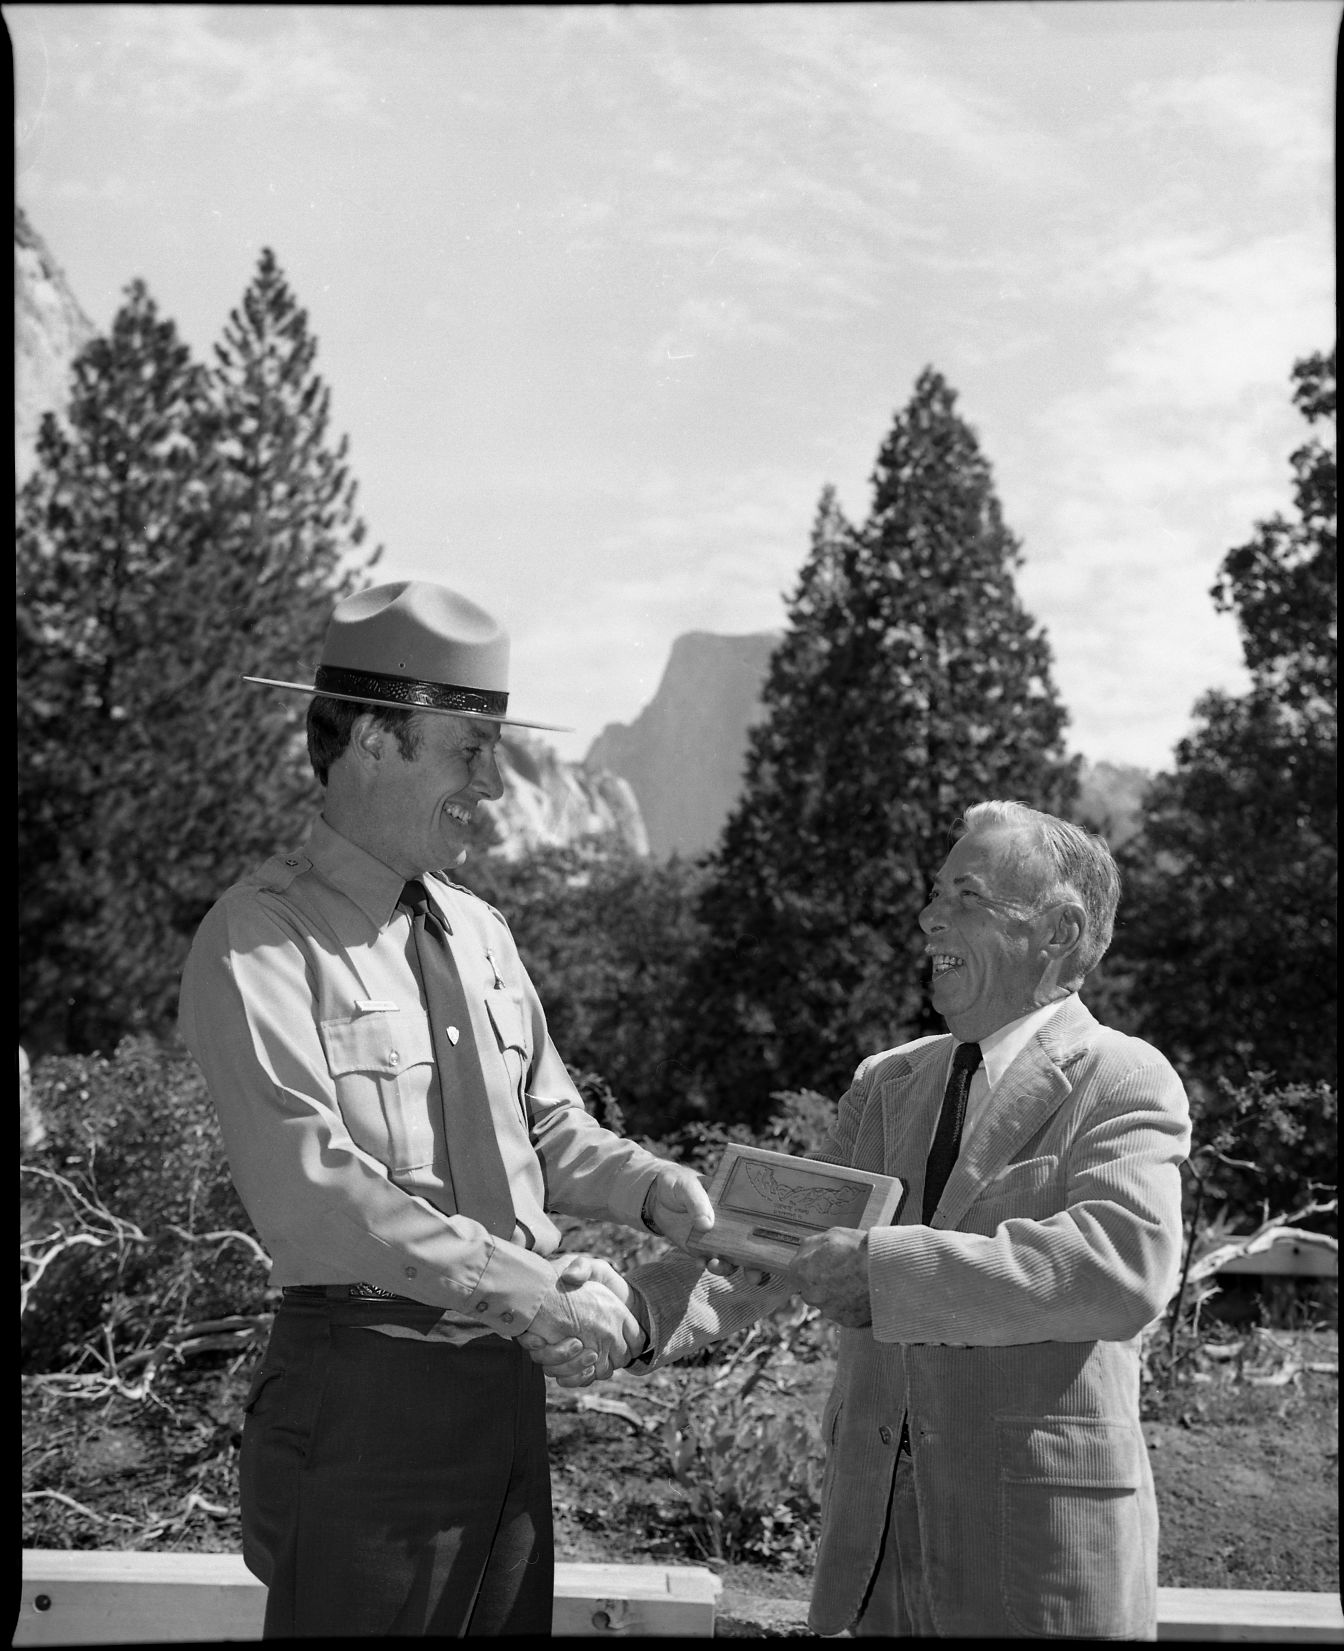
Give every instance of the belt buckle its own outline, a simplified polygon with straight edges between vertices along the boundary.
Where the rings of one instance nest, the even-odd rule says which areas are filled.
[[[348,1285],[348,1295],[360,1299],[383,1300],[396,1300],[401,1299],[396,1293],[363,1281]]]

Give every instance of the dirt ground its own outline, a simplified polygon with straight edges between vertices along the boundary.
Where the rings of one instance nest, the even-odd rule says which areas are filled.
[[[1201,1360],[1189,1379],[1164,1392],[1154,1383],[1145,1388],[1144,1423],[1156,1482],[1162,1530],[1159,1580],[1163,1585],[1329,1591],[1339,1588],[1338,1499],[1338,1333],[1334,1330],[1247,1336],[1239,1351]],[[165,1370],[156,1403],[137,1403],[114,1396],[95,1404],[45,1393],[24,1380],[24,1547],[237,1551],[236,1454],[246,1367]],[[637,1378],[629,1378],[627,1415],[564,1408],[557,1390],[550,1418],[558,1554],[562,1559],[705,1565],[722,1576],[721,1632],[725,1637],[802,1634],[811,1560],[811,1530],[801,1527],[772,1563],[716,1560],[698,1540],[687,1487],[674,1477],[662,1430],[640,1406]],[[820,1414],[830,1369],[814,1363],[794,1372],[784,1394]]]
[[[1333,1331],[1273,1332],[1245,1338],[1242,1357],[1199,1360],[1192,1379],[1163,1392],[1154,1384],[1145,1390],[1144,1425],[1156,1487],[1161,1525],[1159,1579],[1161,1586],[1326,1591],[1339,1589],[1338,1416],[1338,1333]],[[667,1471],[666,1454],[655,1439],[638,1435],[618,1417],[554,1411],[551,1423],[559,1550],[566,1559],[693,1563],[715,1570],[724,1582],[720,1613],[727,1636],[800,1634],[805,1617],[811,1555],[777,1564],[721,1563],[687,1542],[686,1493]],[[817,1371],[806,1386],[824,1394],[828,1372]]]

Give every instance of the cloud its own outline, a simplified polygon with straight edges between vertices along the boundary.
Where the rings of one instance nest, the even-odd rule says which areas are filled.
[[[1283,84],[1246,67],[1228,67],[1199,76],[1179,76],[1157,81],[1146,81],[1130,89],[1127,102],[1135,120],[1145,125],[1159,124],[1172,134],[1196,130],[1220,147],[1252,151],[1252,166],[1242,177],[1254,187],[1276,189],[1286,183],[1295,185],[1312,172],[1327,178],[1333,156],[1332,119],[1326,76],[1316,86]]]
[[[348,32],[343,37],[302,7],[260,8],[166,4],[97,7],[84,12],[62,10],[54,44],[73,65],[74,92],[79,99],[98,98],[136,117],[159,123],[182,125],[213,111],[264,110],[269,117],[279,110],[318,112],[342,118],[378,119],[367,79],[357,68],[358,42],[370,25],[369,8],[347,7]]]

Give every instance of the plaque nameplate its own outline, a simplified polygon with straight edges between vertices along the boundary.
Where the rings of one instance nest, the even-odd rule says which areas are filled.
[[[892,1221],[904,1186],[896,1177],[731,1143],[706,1187],[716,1215],[715,1226],[686,1245],[692,1253],[776,1272],[788,1270],[804,1240],[837,1226],[862,1230]]]

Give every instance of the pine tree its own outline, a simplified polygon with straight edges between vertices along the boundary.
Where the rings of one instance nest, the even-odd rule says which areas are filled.
[[[846,521],[830,488],[821,495],[811,546],[763,692],[764,717],[750,739],[743,797],[725,829],[700,914],[712,934],[683,1011],[689,1040],[698,1050],[701,1100],[718,1114],[760,1123],[774,1090],[808,1088],[838,1095],[863,1055],[937,1026],[927,1009],[919,916],[929,880],[950,847],[949,829],[967,805],[987,797],[1012,797],[1059,812],[1076,786],[1060,742],[1066,718],[1051,682],[1049,645],[1017,599],[1013,581],[1021,550],[1003,523],[989,468],[945,381],[930,369],[923,373],[878,456],[869,519],[857,529]]]
[[[164,701],[163,627],[179,559],[196,551],[209,532],[211,417],[206,377],[139,282],[133,284],[107,338],[94,338],[73,365],[67,435],[50,415],[40,430],[36,467],[20,497],[16,540],[19,783],[18,814],[21,1033],[41,1048],[79,1040],[126,996],[145,989],[141,940],[159,890],[148,800],[158,783],[154,733]]]
[[[108,1049],[126,1032],[171,1027],[181,964],[199,918],[230,880],[292,836],[313,786],[303,755],[302,702],[241,683],[245,670],[287,679],[315,664],[332,602],[353,585],[352,551],[362,537],[342,459],[324,448],[328,394],[312,371],[313,343],[267,253],[214,375],[196,363],[140,282],[132,283],[107,339],[95,339],[75,362],[66,434],[49,418],[39,440],[37,466],[18,503],[18,591],[21,1036],[35,1051]]]
[[[362,572],[377,563],[382,549],[360,557],[366,529],[354,510],[357,486],[347,470],[348,438],[329,446],[330,391],[313,368],[318,344],[270,249],[263,249],[254,278],[215,348],[214,382],[224,421],[223,461],[229,538],[211,571],[215,597],[232,616],[232,631],[252,662],[264,657],[287,669],[313,665],[312,638],[321,636],[334,597],[355,588],[355,568]],[[286,601],[278,605],[266,587],[278,578],[285,584]]]
[[[1282,1083],[1337,1082],[1337,723],[1336,463],[1332,449],[1313,435],[1293,454],[1295,519],[1275,516],[1259,524],[1248,543],[1228,551],[1211,594],[1216,604],[1237,616],[1252,687],[1244,697],[1211,691],[1196,704],[1194,730],[1177,748],[1174,770],[1156,777],[1141,814],[1141,835],[1125,848],[1127,894],[1115,946],[1117,965],[1128,971],[1138,1027],[1169,1054],[1194,1086],[1211,1092],[1218,1077],[1240,1085],[1252,1070],[1268,1070]],[[1294,399],[1310,426],[1334,421],[1335,353],[1296,362]]]

